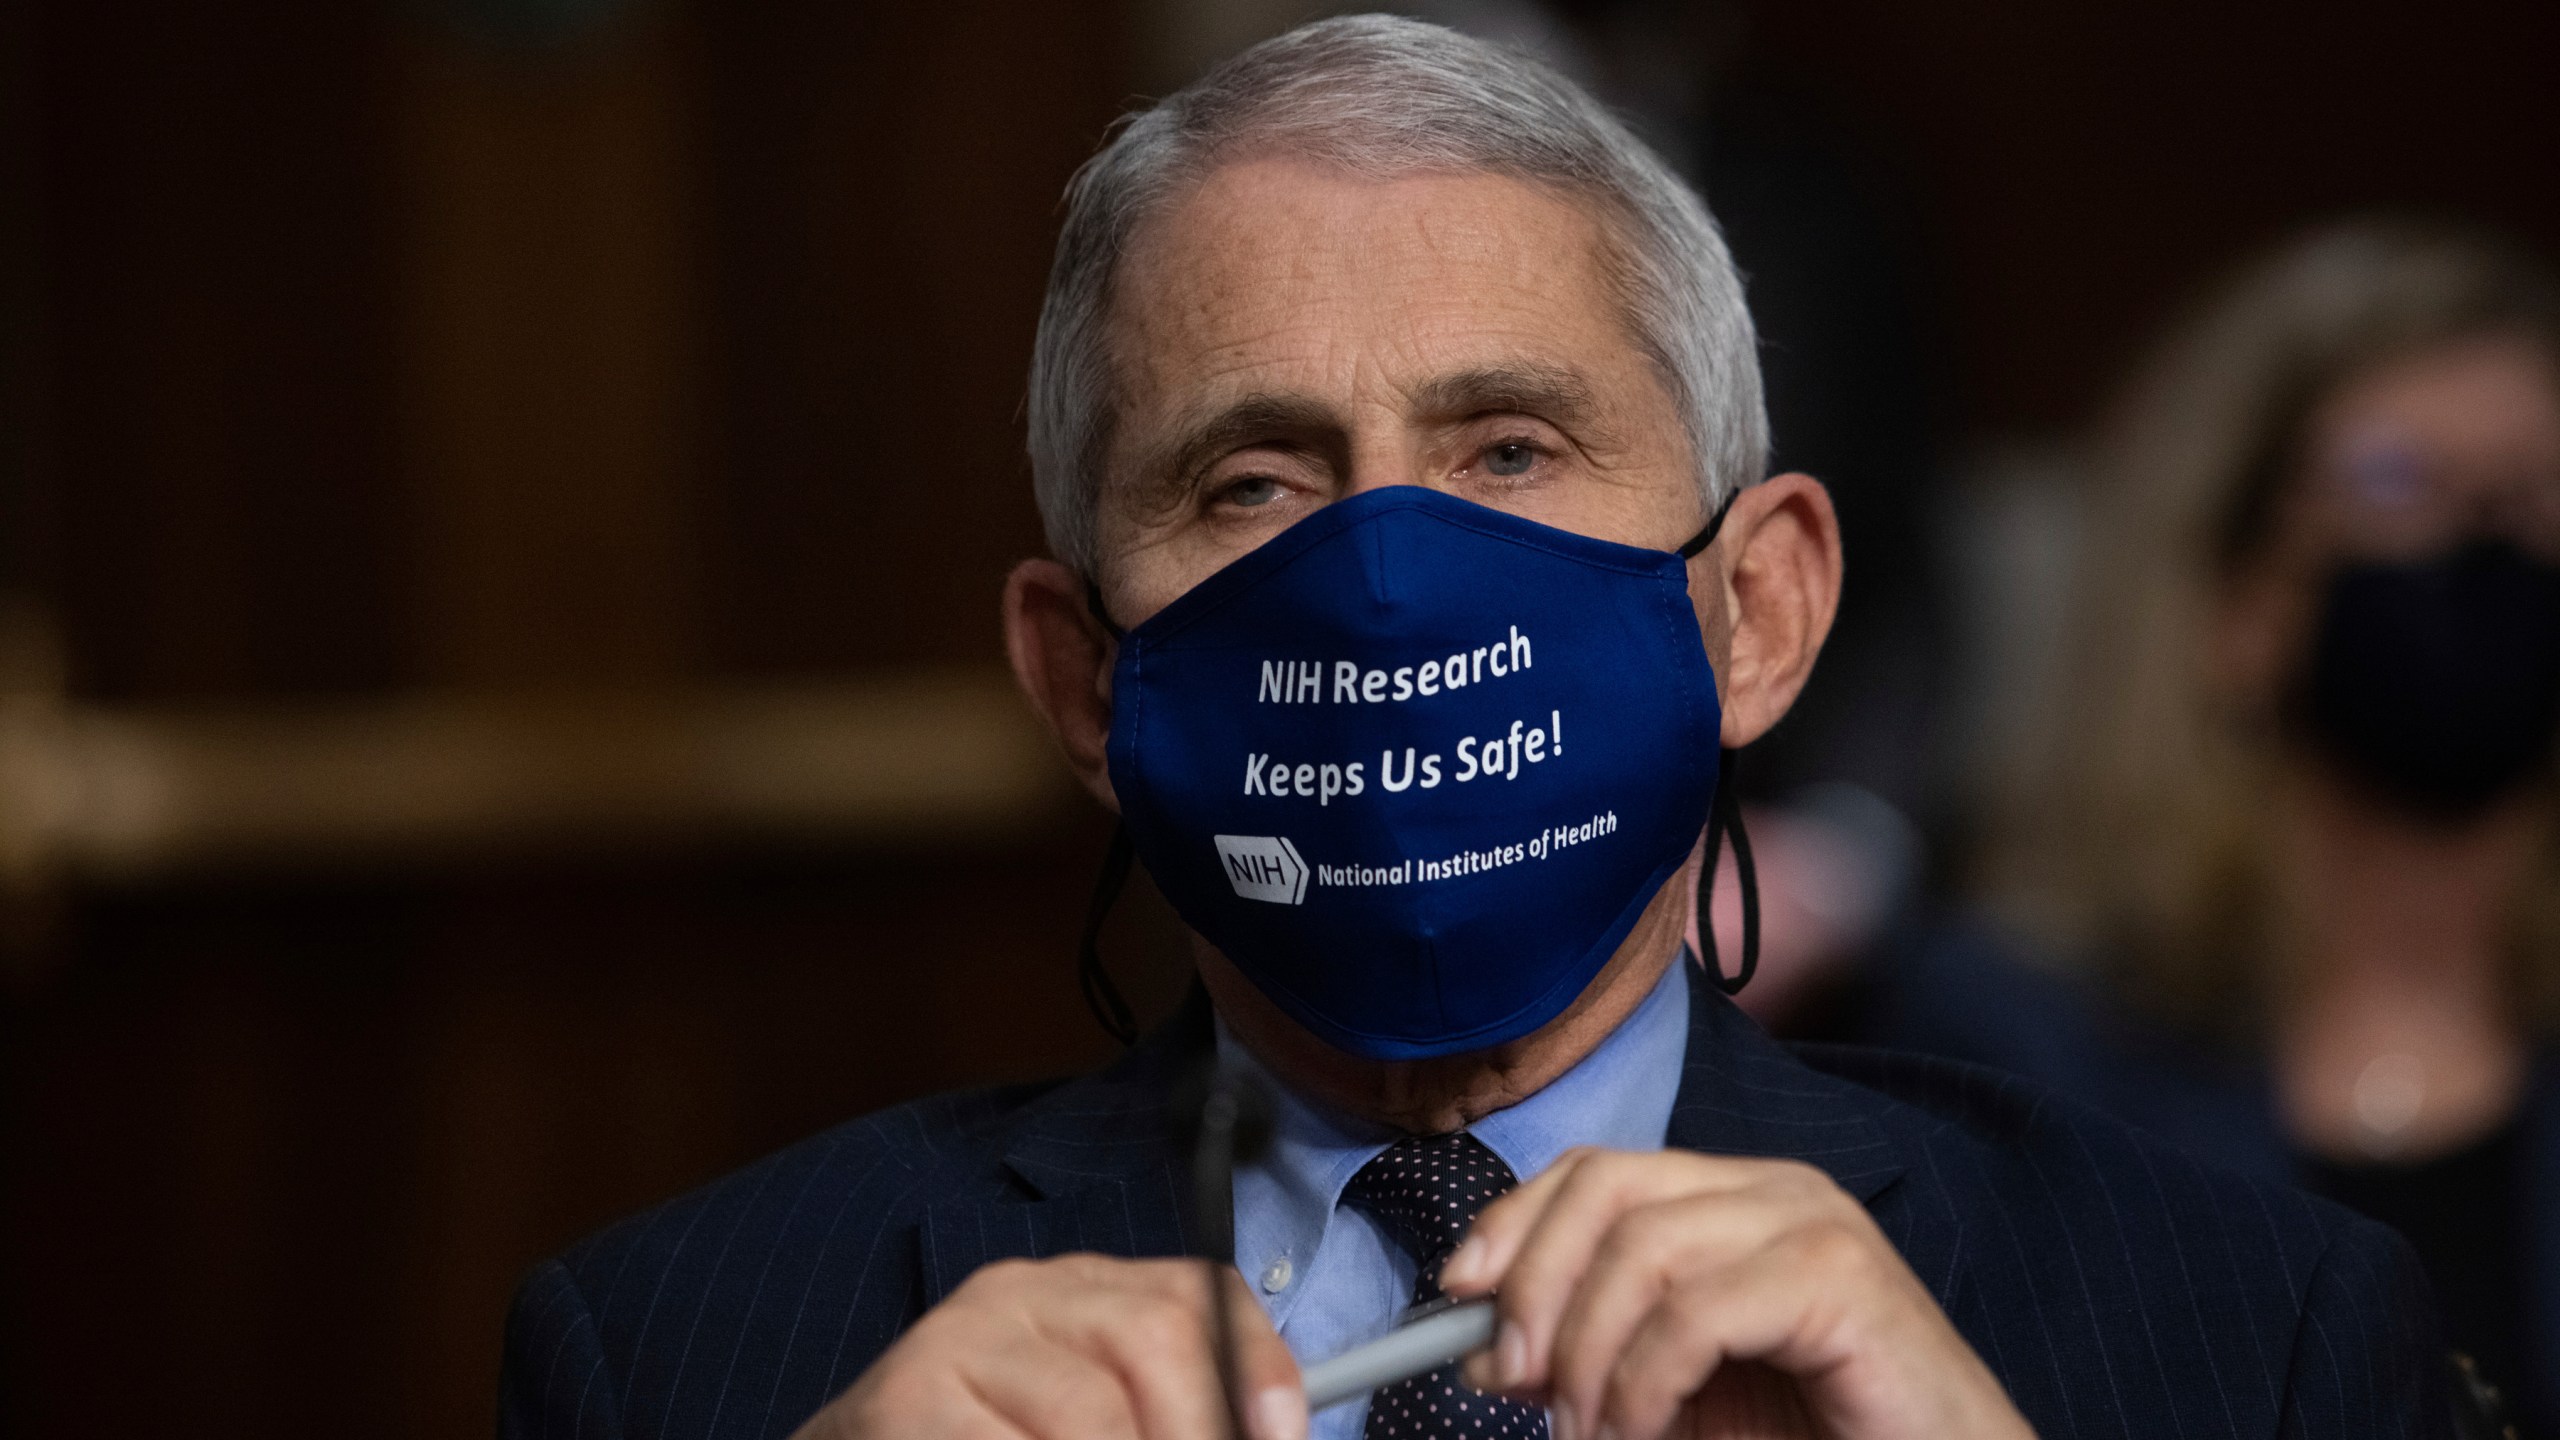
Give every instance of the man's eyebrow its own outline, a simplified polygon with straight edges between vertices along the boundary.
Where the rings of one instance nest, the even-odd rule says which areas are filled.
[[[1136,466],[1138,493],[1160,501],[1184,493],[1198,474],[1223,454],[1258,443],[1306,443],[1341,432],[1344,422],[1331,406],[1305,395],[1256,391],[1177,423],[1173,435]],[[1515,412],[1535,416],[1599,442],[1600,406],[1591,384],[1571,368],[1535,361],[1516,361],[1470,368],[1431,378],[1415,387],[1411,402],[1420,417],[1438,422],[1493,412]]]
[[[1594,425],[1600,408],[1594,390],[1576,370],[1530,360],[1472,368],[1431,379],[1417,387],[1413,400],[1420,414],[1435,419],[1459,419],[1490,412],[1514,412],[1536,416],[1570,430]]]
[[[1341,420],[1331,408],[1309,397],[1265,392],[1250,394],[1180,424],[1171,438],[1140,469],[1146,489],[1178,489],[1187,486],[1193,476],[1222,454],[1253,444],[1277,440],[1300,441],[1341,430]]]

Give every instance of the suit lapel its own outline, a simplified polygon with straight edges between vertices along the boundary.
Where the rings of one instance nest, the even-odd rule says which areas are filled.
[[[1029,1197],[956,1200],[929,1208],[919,1237],[926,1304],[935,1304],[975,1270],[992,1261],[1086,1251],[1133,1259],[1190,1253],[1184,1162],[1172,1112],[1173,1080],[1207,1053],[1211,1042],[1207,998],[1196,989],[1174,1018],[1129,1055],[1097,1075],[1061,1087],[1028,1108],[1004,1145],[1000,1165]]]
[[[1188,1249],[1174,1167],[1167,1165],[1157,1174],[1125,1180],[1100,1181],[1059,1197],[1027,1202],[957,1202],[933,1207],[922,1221],[921,1255],[928,1306],[935,1304],[981,1266],[1001,1259],[1034,1259],[1074,1252],[1091,1252],[1129,1258],[1181,1255]]]
[[[1815,1165],[1862,1202],[1872,1202],[1904,1172],[1903,1155],[1879,1119],[1881,1097],[1812,1069],[1772,1039],[1710,983],[1692,975],[1689,1036],[1682,1077],[1666,1137],[1666,1145],[1706,1153],[1791,1159]]]
[[[1938,1187],[1902,1184],[1916,1151],[1903,1140],[1908,1124],[1896,1101],[1814,1068],[1768,1036],[1713,985],[1693,973],[1690,1033],[1682,1077],[1665,1144],[1706,1153],[1796,1160],[1819,1168],[1862,1204],[1916,1275],[1951,1314],[1956,1311],[1963,1268],[1963,1232]]]

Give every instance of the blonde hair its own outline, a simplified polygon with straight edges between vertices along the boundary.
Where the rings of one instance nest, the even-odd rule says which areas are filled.
[[[2210,684],[2205,664],[2216,602],[2227,581],[2268,539],[2312,410],[2349,379],[2420,350],[2486,333],[2531,335],[2560,360],[2560,300],[2543,269],[2507,246],[2463,231],[2406,221],[2358,219],[2303,236],[2237,277],[2170,337],[2123,395],[2100,443],[2071,645],[2047,750],[2025,758],[1998,805],[1984,878],[1995,907],[2048,943],[2117,970],[2131,1000],[2193,1030],[2237,1035],[2262,1014],[2276,928],[2265,871],[2275,748],[2266,716],[2242,713]],[[2560,999],[2560,853],[2553,851],[2526,903],[2552,913],[2517,917],[2526,1002],[2550,1020]]]

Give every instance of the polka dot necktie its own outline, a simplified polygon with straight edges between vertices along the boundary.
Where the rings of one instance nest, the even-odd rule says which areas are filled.
[[[1473,1135],[1462,1132],[1401,1140],[1365,1165],[1346,1186],[1343,1199],[1372,1213],[1418,1264],[1415,1303],[1441,1298],[1440,1269],[1482,1207],[1516,1183],[1510,1167]],[[1544,1409],[1493,1396],[1463,1385],[1457,1361],[1430,1374],[1379,1388],[1371,1397],[1363,1440],[1417,1440],[1421,1437],[1463,1437],[1467,1440],[1547,1440],[1548,1426]]]

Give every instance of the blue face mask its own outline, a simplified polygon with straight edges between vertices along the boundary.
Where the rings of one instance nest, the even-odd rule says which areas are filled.
[[[1391,486],[1332,503],[1204,581],[1121,639],[1107,760],[1124,821],[1087,929],[1085,988],[1108,1026],[1129,1028],[1090,942],[1133,849],[1179,914],[1297,1023],[1336,1048],[1370,1059],[1409,1060],[1476,1050],[1525,1036],[1565,1011],[1606,963],[1710,822],[1730,819],[1715,678],[1691,604],[1684,561],[1711,541],[1724,512],[1677,555],[1577,536],[1417,486]],[[1743,979],[1758,937],[1747,923]]]

